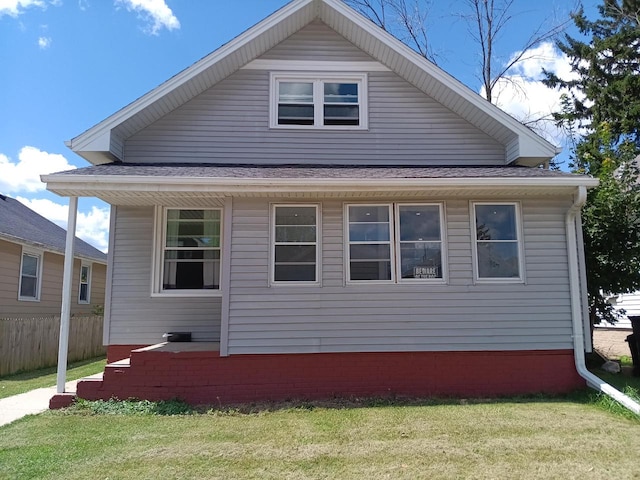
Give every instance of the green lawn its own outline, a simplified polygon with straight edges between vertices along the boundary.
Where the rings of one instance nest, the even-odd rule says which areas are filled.
[[[308,404],[257,409],[243,413],[237,409],[173,416],[151,415],[94,414],[87,406],[28,417],[0,428],[0,479],[75,479],[98,478],[121,479],[193,478],[228,479],[349,479],[554,478],[563,479],[640,478],[640,420],[626,418],[603,410],[589,401],[585,393],[572,398],[489,401],[409,404],[381,402],[368,405],[340,403],[332,405]]]
[[[10,396],[26,392],[34,389],[52,386],[56,384],[56,366],[47,368],[3,377],[0,377],[0,398],[4,398]],[[95,374],[103,371],[107,360],[103,357],[102,357],[71,363],[67,372],[67,381],[74,380]]]

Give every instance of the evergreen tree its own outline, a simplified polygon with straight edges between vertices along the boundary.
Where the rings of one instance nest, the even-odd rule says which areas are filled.
[[[575,136],[571,167],[575,172],[589,174],[599,178],[601,185],[590,191],[583,213],[583,226],[591,319],[594,324],[602,320],[616,322],[616,313],[606,299],[608,295],[626,293],[640,289],[640,188],[638,184],[638,153],[640,149],[640,0],[604,0],[598,8],[600,18],[593,21],[586,18],[582,9],[573,15],[573,21],[587,41],[566,36],[556,45],[569,57],[574,75],[573,79],[562,79],[550,72],[546,72],[548,86],[562,88],[567,92],[562,112],[556,113],[556,120]]]
[[[629,140],[640,148],[640,0],[604,0],[598,8],[601,18],[591,21],[585,17],[583,8],[571,16],[582,35],[588,38],[588,41],[582,41],[565,34],[564,40],[557,43],[558,48],[569,57],[573,71],[578,77],[574,79],[561,79],[551,72],[546,72],[548,86],[568,89],[572,105],[570,109],[564,111],[561,117],[564,121],[575,122],[579,127],[589,129],[591,134],[596,134],[597,126],[606,121],[614,142]]]

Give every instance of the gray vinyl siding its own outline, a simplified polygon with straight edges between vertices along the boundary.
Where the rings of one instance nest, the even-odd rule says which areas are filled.
[[[115,252],[113,262],[113,279],[111,287],[111,303],[108,344],[155,344],[163,341],[162,334],[171,331],[192,331],[194,341],[219,341],[220,327],[221,297],[192,297],[184,298],[151,297],[153,233],[154,225],[154,207],[132,207],[118,206],[116,211],[115,230],[110,234],[115,236]]]
[[[261,56],[260,59],[277,60],[322,61],[355,61],[364,62],[374,60],[369,55],[351,43],[322,22],[316,20],[291,36]]]
[[[468,200],[445,199],[449,278],[448,285],[406,284],[380,285],[344,285],[343,201],[333,200],[322,201],[322,286],[268,286],[269,260],[269,201],[265,199],[234,199],[228,354],[330,352],[510,350],[572,349],[571,318],[564,218],[571,201],[545,198],[522,199],[526,284],[474,284],[472,272],[472,243]]]
[[[384,164],[459,165],[502,165],[505,161],[505,146],[501,144],[390,71],[368,72],[369,130],[302,130],[269,128],[269,70],[240,70],[126,140],[125,147],[125,162],[171,162],[265,164],[311,163],[318,164]],[[367,61],[372,59],[343,38],[322,24],[312,24],[263,55],[261,59]]]

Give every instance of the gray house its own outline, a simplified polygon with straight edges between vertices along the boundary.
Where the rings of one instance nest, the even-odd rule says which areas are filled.
[[[579,212],[593,179],[540,168],[556,154],[555,147],[337,0],[295,0],[249,30],[67,144],[93,166],[43,177],[49,190],[67,197],[95,196],[111,204],[110,256],[104,331],[110,361],[103,378],[80,382],[77,394],[85,398],[134,397],[154,399],[179,397],[191,402],[223,402],[342,395],[484,395],[568,391],[590,381],[583,366],[585,310]],[[163,333],[190,332],[192,343],[163,343]]]
[[[18,318],[60,315],[61,307],[63,269],[66,231],[13,198],[0,195],[0,318]],[[73,264],[73,276],[71,313],[79,315],[87,315],[104,305],[107,255],[77,237],[75,243],[76,253]]]

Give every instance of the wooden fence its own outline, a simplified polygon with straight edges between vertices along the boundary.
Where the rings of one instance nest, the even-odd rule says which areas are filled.
[[[57,364],[60,323],[60,316],[46,316],[34,318],[0,318],[0,377],[21,371],[28,371],[55,365]],[[70,322],[68,362],[91,358],[105,354],[106,350],[103,344],[103,316],[73,316]]]

